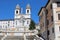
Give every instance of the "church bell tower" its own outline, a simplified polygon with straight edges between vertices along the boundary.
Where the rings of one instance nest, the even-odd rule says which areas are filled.
[[[31,14],[31,10],[29,9],[31,9],[29,4],[27,4],[26,9],[26,14]]]
[[[19,5],[19,4],[16,5],[15,14],[15,18],[21,13],[21,9]]]

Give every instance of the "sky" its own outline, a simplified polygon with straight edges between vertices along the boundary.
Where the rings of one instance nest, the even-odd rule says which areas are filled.
[[[37,23],[35,24],[39,23],[39,18],[38,14],[41,8],[41,7],[45,6],[48,0],[0,0],[0,20],[9,19],[14,19],[14,14],[15,16],[14,12],[17,4],[19,4],[22,9],[23,7],[23,13],[25,13],[27,4],[30,4],[31,10],[31,19],[35,21],[33,22]]]

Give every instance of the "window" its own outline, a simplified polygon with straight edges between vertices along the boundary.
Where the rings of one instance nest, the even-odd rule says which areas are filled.
[[[15,12],[18,13],[18,11]]]
[[[17,26],[17,22],[16,20],[16,24]]]
[[[59,32],[60,30],[60,25],[59,27]]]
[[[9,24],[8,25],[9,27]]]
[[[47,25],[49,25],[49,20],[47,20]]]
[[[53,16],[51,16],[51,21],[53,21]]]
[[[24,22],[25,22],[23,19],[23,24],[24,26]]]
[[[27,10],[27,13],[29,13],[29,10]]]
[[[8,27],[10,22],[11,21],[8,21]]]
[[[30,21],[27,21],[27,25],[29,22]]]
[[[46,16],[48,14],[48,10],[46,8]]]
[[[48,29],[47,34],[50,35],[50,31]]]
[[[57,6],[60,7],[60,2],[57,2]]]
[[[60,14],[58,14],[58,20],[60,20]]]
[[[52,3],[50,6],[51,10],[52,8]]]
[[[52,33],[54,33],[54,28],[52,28]]]

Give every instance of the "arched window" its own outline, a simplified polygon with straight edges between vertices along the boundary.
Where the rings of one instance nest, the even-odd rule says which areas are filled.
[[[17,22],[16,20],[16,24],[17,26]]]
[[[29,24],[29,21],[27,21],[27,24]]]
[[[18,11],[15,12],[18,14]]]
[[[27,13],[29,13],[29,10],[27,10]]]

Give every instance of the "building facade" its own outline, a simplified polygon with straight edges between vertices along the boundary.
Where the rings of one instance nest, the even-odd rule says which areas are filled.
[[[0,29],[6,30],[4,29],[19,28],[17,30],[19,30],[19,31],[24,31],[24,29],[23,28],[25,27],[27,31],[27,29],[29,28],[29,25],[31,20],[31,15],[30,15],[31,14],[30,5],[29,4],[26,6],[26,13],[24,14],[21,13],[22,10],[21,9],[18,3],[15,10],[15,15],[14,15],[14,19],[8,19],[8,20],[0,20]],[[19,29],[20,28],[20,29]]]
[[[42,8],[41,9],[38,15],[40,16],[40,28],[41,26],[40,32],[44,39],[47,40],[60,40],[60,30],[59,32],[60,28],[60,0],[48,0],[48,2],[46,6]],[[45,16],[44,17],[44,15],[45,15]]]
[[[28,38],[31,38],[31,39],[32,40],[35,38],[32,38],[35,34],[33,33],[35,32],[30,31],[29,28],[30,23],[31,19],[31,9],[29,4],[27,4],[26,9],[26,13],[24,14],[23,15],[22,10],[20,6],[19,5],[19,4],[16,5],[15,14],[14,12],[15,16],[14,14],[14,19],[2,20],[0,20],[0,40],[20,40],[20,39],[23,40],[29,40],[27,39],[31,40]],[[31,36],[32,37],[30,37],[30,36]],[[15,38],[16,38],[17,39],[15,39]]]
[[[39,15],[40,17],[40,35],[46,40],[47,38],[47,30],[46,25],[47,27],[46,18],[47,20],[45,12],[46,11],[45,8],[42,8],[42,9]]]

